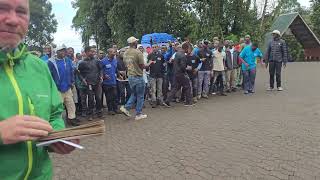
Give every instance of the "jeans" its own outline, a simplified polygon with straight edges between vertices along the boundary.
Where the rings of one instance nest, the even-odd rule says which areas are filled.
[[[236,71],[235,73],[236,70],[234,69],[232,70],[227,70],[226,73],[226,88],[227,90],[231,90],[231,89],[235,88],[235,75]]]
[[[215,84],[216,88],[216,89],[214,90],[219,91],[220,94],[222,94],[224,90],[224,86],[226,81],[225,78],[226,80],[225,75],[225,71],[214,71],[213,74],[213,83]]]
[[[209,91],[210,75],[210,71],[199,71],[198,74],[198,95],[208,95]]]
[[[247,91],[254,91],[255,82],[256,74],[256,68],[249,70],[243,70],[244,82],[244,90]]]
[[[111,112],[111,111],[116,112],[118,110],[117,95],[117,89],[116,85],[112,86],[108,85],[103,85],[103,89],[104,93],[106,96],[106,100],[108,108],[108,111]]]
[[[159,100],[160,104],[163,103],[163,96],[162,92],[163,84],[163,78],[151,78],[150,76],[149,83],[150,81],[151,93],[151,99],[152,103],[156,103],[157,100]]]
[[[86,112],[86,110],[88,114],[91,115],[93,114],[94,106],[94,100],[95,98],[96,106],[96,111],[98,114],[102,113],[102,100],[101,102],[102,94],[102,89],[101,84],[97,84],[99,85],[91,85],[85,88],[80,91],[81,96],[82,112]],[[88,99],[88,106],[87,103],[87,97]]]
[[[70,88],[67,92],[61,93],[61,97],[64,104],[66,108],[67,112],[68,119],[75,119],[76,117],[76,109],[75,104],[73,98],[73,94],[71,89]]]
[[[190,85],[192,93],[191,93],[193,97],[197,97],[198,93],[198,78],[196,77],[192,77],[194,78],[190,80]]]
[[[180,74],[175,76],[175,84],[169,95],[166,100],[167,103],[170,103],[178,91],[180,91],[182,86],[183,92],[185,92],[186,100],[186,104],[192,104],[192,98],[191,91],[190,80],[188,76],[183,74]]]
[[[119,81],[117,85],[118,85],[118,103],[121,105],[125,105],[131,95],[131,91],[129,83],[125,81]]]
[[[270,82],[270,88],[274,89],[274,81],[276,75],[277,88],[281,87],[281,74],[282,66],[282,62],[269,62],[269,66]]]
[[[131,89],[131,95],[125,106],[125,108],[129,111],[136,102],[136,115],[138,115],[142,114],[142,110],[144,103],[145,84],[143,77],[134,77],[132,76],[128,78],[130,87]]]

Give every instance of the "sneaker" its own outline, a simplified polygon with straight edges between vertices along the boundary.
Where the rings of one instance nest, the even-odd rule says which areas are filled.
[[[116,114],[114,111],[110,111],[109,110],[108,115],[112,115],[112,116]]]
[[[250,90],[247,92],[254,94],[256,92],[254,90]]]
[[[195,105],[193,104],[186,104],[183,106],[188,107],[193,107]]]
[[[249,94],[249,92],[248,91],[244,91],[244,94]]]
[[[197,97],[194,97],[193,100],[194,103],[197,103],[198,102]]]
[[[281,87],[278,87],[277,89],[278,91],[282,91],[285,90]]]
[[[131,117],[130,112],[123,106],[121,106],[120,109],[120,111],[124,114],[129,117]]]
[[[164,102],[163,105],[168,108],[170,108],[171,107],[169,102]]]
[[[232,88],[232,92],[236,92],[237,90],[237,88]]]
[[[225,91],[227,92],[225,93],[231,93],[231,90],[229,89]]]
[[[201,95],[198,95],[197,98],[199,101],[201,99]]]
[[[224,93],[220,93],[219,96],[226,96],[228,95]]]
[[[274,89],[270,87],[266,89],[268,90],[266,91],[273,91]]]
[[[208,96],[206,95],[201,96],[206,99],[208,99]]]
[[[175,102],[178,103],[180,103],[180,99],[178,98],[176,98]]]
[[[216,95],[216,92],[213,92],[210,94],[215,95]]]
[[[82,115],[80,116],[85,118],[87,115],[87,113],[86,112],[82,112],[81,114]]]
[[[140,120],[148,118],[147,117],[147,115],[145,114],[138,114],[140,115],[136,115],[135,120]]]

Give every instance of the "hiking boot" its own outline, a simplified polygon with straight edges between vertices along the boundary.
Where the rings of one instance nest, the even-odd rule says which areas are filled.
[[[145,114],[138,114],[140,115],[136,115],[135,120],[140,120],[148,118],[147,117],[147,115]]]
[[[120,111],[124,114],[129,117],[131,117],[130,112],[123,106],[121,106],[120,109]]]
[[[278,87],[277,90],[278,91],[282,91],[285,90],[281,87]]]

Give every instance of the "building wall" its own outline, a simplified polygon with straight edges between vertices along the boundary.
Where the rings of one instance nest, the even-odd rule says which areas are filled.
[[[309,48],[311,49],[305,49],[304,51],[306,61],[307,60],[320,60],[320,48]]]

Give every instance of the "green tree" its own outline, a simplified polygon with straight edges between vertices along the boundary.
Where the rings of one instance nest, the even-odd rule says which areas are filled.
[[[318,37],[320,37],[320,25],[319,27],[320,21],[320,0],[311,0],[312,6],[311,5],[312,12],[311,17],[311,21],[313,25],[313,29],[317,36]]]
[[[52,43],[53,39],[53,38],[52,34],[56,32],[58,24],[54,14],[52,12],[52,4],[47,0],[31,0],[29,1],[30,5],[30,19],[29,30],[26,38],[26,42],[30,48],[30,49],[35,50],[41,50],[43,46],[47,44]]]

